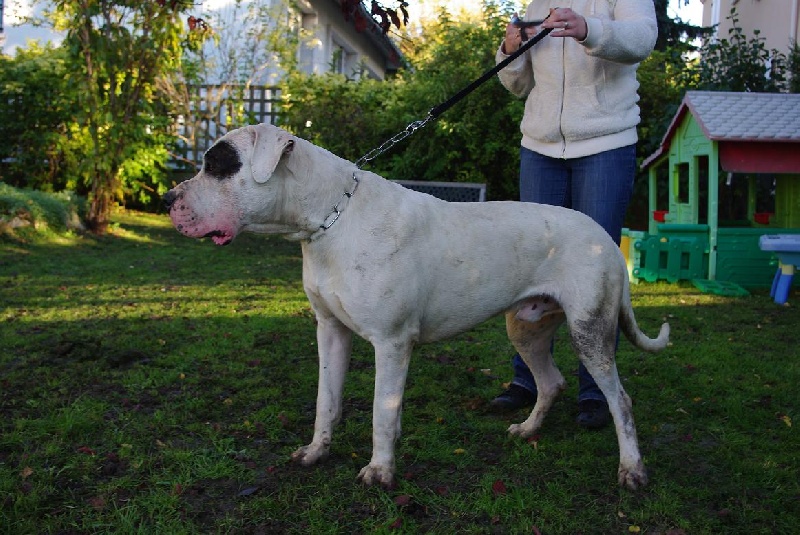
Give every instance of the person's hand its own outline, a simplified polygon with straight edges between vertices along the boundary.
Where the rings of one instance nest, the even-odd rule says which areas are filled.
[[[536,32],[534,27],[521,28],[510,21],[506,28],[505,36],[502,47],[503,52],[508,55],[512,54],[518,50],[522,45],[523,42],[531,37]],[[526,35],[524,41],[522,35]]]
[[[554,28],[550,35],[554,37],[572,37],[580,41],[586,40],[588,29],[585,18],[581,15],[568,8],[551,8],[549,17],[542,24],[542,28]],[[508,29],[506,33],[508,39]]]

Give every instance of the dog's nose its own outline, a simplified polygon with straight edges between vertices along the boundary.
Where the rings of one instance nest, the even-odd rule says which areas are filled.
[[[179,197],[178,193],[174,189],[167,192],[162,198],[163,205],[166,210],[169,211],[174,203]]]

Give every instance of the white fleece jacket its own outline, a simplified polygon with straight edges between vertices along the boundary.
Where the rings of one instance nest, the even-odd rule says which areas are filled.
[[[541,19],[547,16],[551,7],[568,7],[585,17],[588,29],[587,37],[581,42],[574,39],[548,36],[499,72],[499,80],[514,95],[526,98],[524,115],[521,122],[522,146],[549,157],[572,158],[585,156],[637,143],[636,126],[639,122],[637,66],[652,51],[657,37],[657,24],[652,0],[533,0],[526,9],[525,20]],[[500,46],[495,57],[498,63],[507,58]]]

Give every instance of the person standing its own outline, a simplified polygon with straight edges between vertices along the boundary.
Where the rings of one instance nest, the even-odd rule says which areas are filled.
[[[653,50],[658,32],[653,0],[572,0],[567,8],[556,7],[548,0],[534,0],[528,5],[523,21],[508,23],[503,41],[496,54],[496,63],[501,62],[520,48],[525,41],[544,28],[552,28],[552,32],[499,72],[499,81],[513,94],[526,100],[520,127],[522,135],[520,154],[520,201],[567,207],[584,213],[598,222],[619,245],[626,211],[632,192],[636,169],[637,125],[639,121],[637,67]],[[578,424],[586,428],[601,428],[611,421],[606,399],[582,362],[579,366]],[[514,375],[508,388],[489,403],[495,411],[510,411],[536,404],[536,386],[531,372],[517,353],[512,360]]]

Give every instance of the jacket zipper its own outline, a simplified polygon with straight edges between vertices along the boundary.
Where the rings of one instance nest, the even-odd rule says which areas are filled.
[[[560,100],[559,123],[559,130],[561,137],[562,149],[560,158],[565,159],[566,149],[566,139],[563,128],[563,118],[565,102],[566,78],[566,60],[565,62],[566,52],[565,48],[566,44],[566,39],[562,39],[561,61],[562,65],[562,88]]]

